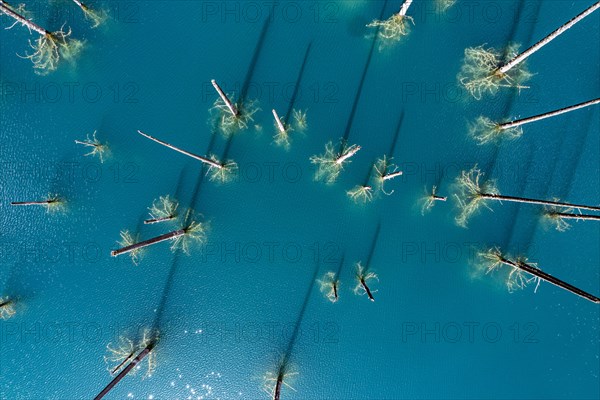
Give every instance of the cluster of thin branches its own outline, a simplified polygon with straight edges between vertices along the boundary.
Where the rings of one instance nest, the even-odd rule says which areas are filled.
[[[464,87],[475,99],[480,100],[486,92],[492,95],[496,94],[500,87],[511,87],[519,89],[528,88],[521,84],[531,77],[523,63],[505,73],[500,72],[499,68],[501,67],[503,62],[511,59],[518,54],[518,45],[512,44],[503,52],[499,52],[492,48],[486,48],[485,45],[466,48],[464,54],[464,61],[460,72],[458,76],[458,80]]]
[[[116,344],[109,343],[106,348],[107,352],[104,357],[104,361],[107,365],[107,369],[111,375],[115,375],[124,368],[143,350],[156,340],[156,335],[151,333],[150,329],[144,329],[142,338],[137,342],[123,336],[120,336]],[[137,364],[131,373],[134,374],[143,368],[142,363],[145,363],[145,370],[142,379],[144,379],[152,376],[156,368],[156,363],[155,352],[151,351],[142,362]]]

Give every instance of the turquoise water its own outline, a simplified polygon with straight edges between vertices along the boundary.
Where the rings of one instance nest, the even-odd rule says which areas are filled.
[[[104,360],[107,345],[124,336],[138,342],[146,328],[160,331],[154,375],[142,380],[144,370],[121,381],[107,398],[205,399],[267,399],[261,388],[264,374],[275,371],[285,355],[291,375],[282,399],[518,398],[593,399],[599,397],[599,307],[548,284],[509,294],[501,275],[475,276],[473,249],[497,245],[511,254],[523,254],[544,270],[597,295],[599,291],[600,231],[595,222],[576,222],[568,232],[558,232],[541,220],[538,207],[493,204],[493,211],[482,210],[465,229],[455,225],[455,203],[441,203],[423,217],[417,200],[434,184],[442,195],[452,196],[455,176],[477,164],[496,180],[502,194],[598,205],[600,196],[599,111],[593,107],[527,126],[523,138],[498,145],[477,146],[467,134],[466,124],[482,114],[498,119],[525,117],[597,97],[600,90],[599,16],[595,13],[528,60],[531,88],[474,101],[456,85],[465,47],[483,44],[500,48],[511,40],[528,46],[588,6],[589,1],[459,2],[445,14],[435,14],[433,1],[414,2],[409,11],[416,21],[410,35],[393,47],[373,50],[364,25],[376,17],[396,12],[401,2],[360,1],[278,2],[273,11],[269,2],[150,1],[94,2],[94,6],[108,10],[112,18],[95,30],[69,1],[27,3],[36,23],[57,30],[65,21],[86,45],[76,64],[64,63],[52,75],[36,76],[29,61],[15,56],[27,50],[28,33],[22,26],[0,31],[1,105],[0,294],[17,298],[15,317],[0,322],[0,399],[74,399],[94,397],[111,379]],[[170,252],[165,242],[148,249],[137,267],[127,256],[109,257],[122,229],[138,231],[144,240],[176,227],[142,225],[153,199],[168,194],[179,199],[181,209],[192,208],[210,224],[205,244],[192,247],[190,255]],[[247,98],[259,100],[261,110],[249,128],[228,142],[207,122],[216,95],[209,82],[214,78],[230,93],[247,88]],[[344,192],[363,182],[374,159],[389,152],[397,133],[393,157],[405,174],[388,185],[395,192],[362,206],[352,203]],[[345,134],[362,148],[333,186],[314,182],[309,156],[321,153],[327,142]],[[235,181],[221,186],[205,179],[200,163],[140,137],[138,129],[198,154],[227,154],[241,167]],[[273,145],[272,107],[285,116],[304,61],[295,108],[306,109],[309,127],[304,135],[295,135],[289,152]],[[368,260],[378,276],[374,303],[352,293],[354,263]],[[36,207],[10,207],[10,201],[41,199],[54,192],[68,200],[64,213],[49,214]],[[313,282],[342,263],[339,303],[329,303]],[[110,146],[112,156],[102,164],[73,142],[93,132]]]

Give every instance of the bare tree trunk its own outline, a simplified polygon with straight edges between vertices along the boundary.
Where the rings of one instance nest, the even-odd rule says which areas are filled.
[[[403,172],[402,171],[399,171],[385,175],[382,176],[382,178],[385,182],[385,180],[389,180],[399,176],[402,176],[403,174]]]
[[[591,100],[571,106],[562,108],[557,110],[542,114],[526,118],[504,123],[498,125],[498,128],[503,130],[506,129],[513,128],[529,123],[534,122],[555,116],[589,106],[600,103],[600,98]]]
[[[360,282],[363,287],[365,290],[368,296],[369,300],[373,301],[374,302],[375,300],[369,288],[364,280],[365,279],[360,279]]]
[[[276,386],[274,392],[274,400],[279,400],[280,398],[280,394],[282,386],[283,377],[279,375],[276,384]]]
[[[107,394],[141,361],[151,352],[153,348],[153,343],[140,352],[136,358],[129,364],[93,399],[95,400],[99,400],[103,398]]]
[[[405,1],[402,5],[400,10],[399,15],[404,16],[405,16],[413,0],[405,0]]]
[[[591,215],[567,213],[555,212],[551,212],[546,214],[553,217],[558,217],[562,219],[588,220],[599,220],[600,222],[600,215]]]
[[[113,374],[117,371],[133,357],[135,353],[134,352],[132,353],[114,368],[113,369],[111,372],[111,374]]]
[[[504,74],[531,55],[536,52],[544,46],[577,23],[600,7],[600,2],[597,2],[547,36],[526,50],[509,61],[498,70],[503,74]]]
[[[212,79],[211,82],[213,86],[219,95],[230,111],[234,116],[238,116],[239,112],[239,111],[228,98],[217,83],[216,80]]]
[[[286,133],[286,130],[283,123],[282,122],[275,109],[273,109],[272,112],[278,128],[281,133],[284,134]]]
[[[568,208],[582,209],[594,211],[600,211],[600,207],[598,207],[568,203],[540,200],[509,196],[482,193],[478,194],[483,198],[491,200],[512,202],[534,204],[550,206],[555,206],[559,207]]]
[[[120,249],[111,251],[111,256],[115,257],[119,255],[123,254],[145,247],[164,241],[173,239],[183,235],[187,232],[182,229],[164,234],[154,238],[150,239],[131,245],[124,247]]]
[[[164,146],[176,151],[193,158],[211,166],[220,169],[224,167],[220,164],[207,158],[191,153],[179,148],[172,145],[168,143],[153,137],[139,130],[138,129],[138,133],[145,137],[158,143]]]
[[[167,221],[171,220],[175,218],[175,216],[169,216],[165,217],[152,219],[144,220],[144,224],[153,224]]]
[[[342,155],[336,159],[336,164],[341,164],[348,159],[357,153],[361,148],[360,146],[355,146],[349,151]]]
[[[7,6],[5,2],[0,1],[0,11],[11,17],[20,23],[24,25],[30,29],[38,33],[42,36],[46,36],[47,35],[52,36],[51,32],[46,30],[17,13]]]
[[[10,204],[14,206],[29,206],[40,205],[45,206],[53,203],[57,201],[55,200],[46,200],[42,201],[38,201],[20,202],[11,202]]]
[[[522,270],[556,286],[566,290],[579,296],[595,303],[600,303],[600,298],[599,298],[580,289],[567,283],[525,263],[521,262],[514,262],[503,257],[499,258],[503,264]]]

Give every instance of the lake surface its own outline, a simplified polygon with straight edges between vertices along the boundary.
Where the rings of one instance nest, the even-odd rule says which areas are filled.
[[[589,6],[590,1],[459,1],[443,14],[432,1],[415,1],[407,12],[415,19],[409,36],[383,49],[365,24],[398,11],[401,1],[236,2],[206,1],[96,1],[89,5],[108,12],[109,20],[94,30],[74,3],[59,1],[27,2],[32,20],[52,31],[65,23],[85,45],[76,62],[63,61],[51,75],[35,75],[31,61],[17,57],[29,51],[27,28],[0,29],[0,162],[0,295],[16,299],[14,317],[0,321],[0,399],[91,399],[112,380],[104,359],[108,347],[159,333],[152,376],[144,378],[146,359],[137,374],[124,378],[106,399],[266,399],[264,375],[276,372],[284,359],[287,373],[281,399],[595,399],[599,397],[600,313],[597,305],[544,282],[510,294],[505,283],[506,268],[485,276],[475,265],[477,251],[495,246],[514,257],[524,256],[541,269],[595,295],[600,295],[600,228],[596,221],[573,222],[569,231],[559,232],[542,217],[542,207],[498,202],[480,210],[465,229],[456,225],[455,177],[476,165],[495,180],[501,194],[595,205],[600,197],[600,111],[595,106],[526,126],[521,139],[479,146],[468,134],[468,124],[482,114],[498,121],[530,116],[596,98],[600,92],[600,15],[596,12],[527,60],[532,76],[524,90],[506,89],[476,102],[456,81],[466,47],[484,45],[501,49],[513,41],[526,48]],[[193,220],[207,224],[205,243],[192,244],[188,255],[163,242],[147,248],[136,266],[127,255],[111,257],[123,229],[138,233],[141,241],[181,228],[186,209],[194,209]],[[210,79],[216,79],[226,92],[261,106],[246,129],[226,139],[211,122],[209,110],[217,98]],[[309,158],[343,137],[362,147],[332,186],[312,180],[315,170]],[[376,158],[392,155],[403,175],[386,183],[386,191],[367,204],[356,204],[345,193],[366,179]],[[240,170],[226,185],[208,181],[201,163],[140,136],[137,129],[198,155],[213,154],[237,161]],[[293,109],[306,110],[308,129],[292,133],[289,151],[274,145],[273,108],[283,117]],[[144,226],[152,201],[167,194],[179,201],[179,220]],[[379,277],[369,283],[376,301],[354,294],[356,263],[360,261]],[[13,207],[11,201],[45,200],[52,193],[66,200],[64,210],[48,214],[43,207]],[[74,142],[94,133],[112,152],[103,163]],[[328,302],[317,283],[329,270],[339,274],[339,302]],[[419,200],[433,186],[447,199],[422,216]],[[13,23],[2,15],[2,28]]]

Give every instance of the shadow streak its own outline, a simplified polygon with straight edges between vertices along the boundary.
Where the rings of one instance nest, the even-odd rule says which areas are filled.
[[[374,167],[373,166],[375,165],[376,161],[374,158],[369,167],[368,171],[363,182],[363,186],[369,186]]]
[[[521,209],[521,203],[512,203],[509,209],[513,212],[509,212],[507,220],[512,222],[508,231],[507,231],[501,244],[501,248],[507,248],[513,240],[516,235],[522,231],[522,227],[516,223],[518,215]],[[523,173],[518,182],[511,191],[510,196],[522,196],[527,186],[527,179],[533,162],[535,151],[534,146],[528,143],[527,156],[523,159],[529,160],[522,171]]]
[[[390,148],[388,155],[388,157],[392,158],[395,152],[398,140],[403,122],[404,118],[404,110],[401,110],[399,118],[396,127],[394,135]]]
[[[299,91],[305,68],[312,45],[312,41],[309,43],[305,52],[304,58],[299,72],[291,99],[288,109],[285,115],[285,119],[284,120],[286,124],[289,124],[290,119],[297,97]]]
[[[372,40],[369,52],[359,83],[352,107],[349,116],[344,133],[342,142],[341,146],[346,142],[348,140],[351,129],[361,95],[363,87],[366,77],[372,58],[376,43],[378,38],[379,28],[375,32]],[[379,20],[383,19],[384,12],[387,4],[387,0],[383,1],[383,6],[380,13]],[[344,148],[340,147],[340,151]]]
[[[270,26],[271,21],[272,17],[272,9],[268,15],[264,23],[254,52],[247,72],[244,81],[240,94],[239,103],[244,103],[247,98],[248,90],[261,52],[264,46],[266,35]]]
[[[338,267],[336,274],[334,278],[337,279],[339,279],[344,263],[345,259],[345,253],[342,253],[342,254]]]
[[[289,361],[291,357],[296,340],[300,331],[300,327],[304,316],[314,288],[318,273],[319,269],[319,264],[317,264],[314,269],[311,280],[302,305],[296,321],[295,326],[289,341],[280,366],[279,369],[279,374],[284,374],[286,369],[289,365]]]
[[[381,223],[382,222],[378,221],[375,232],[368,255],[365,265],[365,270],[369,270],[374,253],[378,240],[381,228]]]
[[[571,190],[574,177],[578,168],[581,158],[581,150],[588,138],[590,133],[590,127],[592,123],[592,114],[590,113],[585,122],[579,125],[580,128],[586,127],[586,129],[578,129],[577,131],[584,132],[573,139],[570,135],[567,140],[568,129],[569,123],[565,121],[563,130],[565,134],[561,136],[561,139],[558,146],[558,153],[555,158],[556,160],[560,156],[561,150],[565,155],[564,160],[569,161],[573,160],[565,169],[558,163],[553,163],[554,167],[548,181],[549,185],[544,185],[544,198],[548,198],[555,195],[560,199],[567,201],[572,200],[567,197]],[[538,219],[537,217],[529,226],[528,232],[523,235],[526,239],[522,250],[527,254],[533,241],[534,235],[544,218],[541,212]],[[564,178],[565,185],[560,186],[558,190],[551,190],[559,171],[566,171]],[[565,142],[572,144],[565,150]]]
[[[510,31],[506,41],[508,43],[514,41],[514,37],[516,33],[517,28],[523,17],[523,14],[526,2],[523,0],[519,4],[515,16],[515,21]],[[500,148],[500,144],[506,140],[501,139],[501,143],[499,143],[493,148],[489,163],[484,170],[489,177],[496,166],[498,159]],[[519,95],[519,90],[511,88],[510,96],[504,104],[501,115],[505,116],[510,114],[511,109],[512,110],[516,100]],[[537,21],[540,12],[541,2],[537,1],[532,4],[536,4],[535,13],[532,20]],[[526,35],[527,37],[527,43],[530,43],[535,26],[536,25],[532,23]]]
[[[165,330],[165,326],[163,322],[163,317],[166,304],[172,289],[174,278],[180,261],[181,251],[177,251],[174,255],[173,261],[169,270],[161,298],[160,298],[155,317],[152,327],[152,331],[156,334]],[[199,195],[202,184],[204,180],[204,167],[202,167],[199,176],[195,181],[196,183],[189,202],[188,202],[190,209],[194,206]],[[184,185],[185,170],[182,170],[176,187],[176,195],[182,198]],[[211,152],[215,142],[216,133],[213,132],[207,152]],[[189,213],[185,215],[183,226],[187,226],[191,221],[190,220],[193,214]]]

